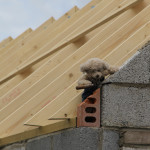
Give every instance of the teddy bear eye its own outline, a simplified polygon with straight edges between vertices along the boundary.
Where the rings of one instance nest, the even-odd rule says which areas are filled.
[[[104,64],[103,68],[105,71],[107,69],[105,65]]]
[[[94,73],[94,70],[92,69],[87,72],[89,73]]]

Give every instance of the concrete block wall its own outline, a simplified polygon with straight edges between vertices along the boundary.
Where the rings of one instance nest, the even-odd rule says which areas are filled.
[[[150,141],[145,140],[150,138],[150,116],[149,118],[150,110],[150,41],[145,46],[140,49],[136,54],[121,67],[120,70],[106,80],[101,90],[101,126],[109,128],[115,127],[114,128],[120,129],[120,133],[127,133],[130,131],[137,131],[132,134],[123,134],[120,139],[121,150],[150,150]]]
[[[0,149],[3,150],[110,150],[108,149],[115,150],[119,150],[119,145],[118,147],[119,139],[119,132],[114,130],[110,130],[101,128],[93,128],[85,127],[81,127],[79,128],[75,128],[62,131],[43,136],[28,140],[22,143],[14,144],[13,144]]]

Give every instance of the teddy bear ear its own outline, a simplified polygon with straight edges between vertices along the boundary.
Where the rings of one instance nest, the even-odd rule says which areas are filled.
[[[87,72],[88,69],[86,64],[81,64],[80,67],[80,71],[83,72]]]

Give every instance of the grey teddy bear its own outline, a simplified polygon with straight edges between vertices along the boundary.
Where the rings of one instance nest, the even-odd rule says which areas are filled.
[[[89,88],[85,88],[85,89],[82,95],[82,101],[84,100],[94,92],[101,84],[105,79],[106,76],[113,74],[117,71],[118,71],[118,68],[116,67],[110,66],[109,64],[98,58],[92,58],[88,60],[85,63],[81,64],[80,69],[82,73],[83,71],[83,74],[79,80],[78,81],[78,86],[84,86]]]

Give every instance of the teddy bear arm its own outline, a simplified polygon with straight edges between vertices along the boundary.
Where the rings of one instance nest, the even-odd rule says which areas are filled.
[[[109,74],[113,74],[119,70],[119,69],[120,68],[111,66],[109,69]]]
[[[78,85],[93,85],[92,82],[87,79],[86,75],[83,75],[78,81]]]

